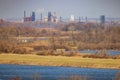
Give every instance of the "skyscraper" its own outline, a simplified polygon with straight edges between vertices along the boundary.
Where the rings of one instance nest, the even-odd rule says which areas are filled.
[[[103,24],[105,23],[105,17],[106,16],[102,15],[100,17],[100,23]]]
[[[52,20],[52,16],[51,12],[48,12],[48,21],[51,22]]]
[[[32,21],[35,21],[35,12],[32,12],[32,17],[31,15]]]

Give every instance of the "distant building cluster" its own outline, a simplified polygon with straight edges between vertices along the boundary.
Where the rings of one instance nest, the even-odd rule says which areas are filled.
[[[56,12],[52,13],[50,12],[49,11],[47,16],[43,17],[42,12],[41,15],[41,19],[39,20],[46,22],[57,22],[60,21],[61,23],[63,19],[60,15],[59,19],[58,16]],[[36,18],[35,12],[31,12],[33,13],[29,16],[26,16],[26,11],[24,11],[24,16],[23,21],[26,22],[36,21],[36,19],[35,16]],[[84,19],[83,17],[78,17],[77,21],[82,22],[88,22],[89,18],[88,20],[87,15]],[[105,20],[105,15],[101,15],[99,19],[99,21],[102,25],[103,24],[107,21],[105,21],[106,19]],[[70,15],[69,20],[67,21],[71,22],[75,22],[76,20],[74,16],[75,15]],[[44,18],[44,19],[43,20],[43,18]],[[64,19],[65,19],[65,18],[64,17]]]
[[[112,25],[113,24],[116,22],[110,18],[109,19],[104,16],[106,15],[100,15],[100,17],[98,18],[88,18],[87,16],[85,17],[81,16],[81,18],[79,15],[78,19],[76,16],[76,19],[74,15],[70,15],[70,17],[68,18],[66,18],[59,16],[59,18],[56,12],[52,13],[53,12],[48,12],[47,16],[43,16],[42,12],[40,15],[40,19],[38,19],[40,20],[36,19],[36,13],[34,11],[32,12],[31,13],[29,16],[26,16],[26,11],[24,11],[24,16],[22,20],[22,22],[36,22],[34,21],[38,22],[36,21],[45,22],[56,22],[54,23],[59,22],[71,22],[69,23],[74,22],[78,22],[83,23],[92,22],[99,23],[103,25],[109,23],[109,21]],[[0,24],[4,22],[3,19],[0,19]],[[119,18],[118,20],[115,21],[118,21],[119,20],[120,22]]]
[[[55,11],[53,15],[51,12],[48,12],[48,16],[46,16],[44,17],[44,21],[49,22],[58,22],[58,20],[56,12]],[[24,11],[24,22],[36,21],[34,20],[36,20],[35,17],[35,12],[32,12],[32,15],[28,17],[26,17],[26,11]],[[42,13],[41,15],[41,21],[42,19]]]
[[[51,12],[48,12],[48,17],[45,17],[45,21],[52,22],[58,22],[58,20],[56,12],[54,12],[53,16]]]
[[[30,17],[26,17],[26,11],[24,11],[24,22],[35,21],[35,12],[32,12],[32,15]]]

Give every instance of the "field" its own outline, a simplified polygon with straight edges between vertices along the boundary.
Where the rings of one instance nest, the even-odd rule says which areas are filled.
[[[97,59],[89,58],[75,57],[76,56],[72,57],[58,56],[41,56],[28,54],[22,55],[24,54],[20,55],[22,54],[0,54],[0,64],[13,64],[28,65],[33,65],[48,66],[62,66],[71,67],[75,67],[90,68],[105,68],[116,69],[120,69],[120,59]]]

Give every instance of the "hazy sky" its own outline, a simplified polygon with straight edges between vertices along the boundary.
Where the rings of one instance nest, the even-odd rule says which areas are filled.
[[[40,15],[41,10],[43,12],[44,16],[47,15],[48,11],[51,11],[53,14],[53,12],[57,12],[58,16],[66,17],[66,18],[70,16],[71,14],[75,16],[75,17],[82,16],[87,16],[93,18],[91,17],[96,18],[100,16],[100,15],[104,15],[108,17],[120,17],[120,0],[0,0],[0,18],[23,18],[23,14],[24,10],[27,12],[27,16],[29,16],[32,11],[36,11],[37,12],[36,15],[38,19]]]

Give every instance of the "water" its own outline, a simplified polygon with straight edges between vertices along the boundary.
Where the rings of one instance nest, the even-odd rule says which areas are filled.
[[[81,50],[78,52],[85,53],[92,53],[93,54],[97,52],[97,50]],[[120,54],[120,51],[108,50],[108,54],[111,55],[115,55]]]
[[[102,69],[86,68],[80,68],[64,67],[60,67],[44,66],[35,66],[19,65],[14,65],[4,64],[0,64],[0,80],[9,80],[14,77],[18,76],[23,80],[35,80],[32,78],[37,77],[41,79],[39,80],[60,80],[60,78],[67,77],[65,78],[76,75],[79,76],[87,76],[91,79],[89,80],[113,80],[117,72],[120,72],[120,70],[108,69]]]

